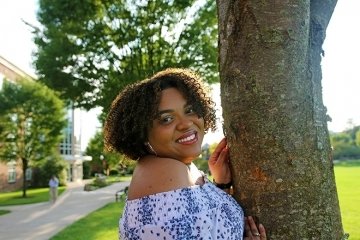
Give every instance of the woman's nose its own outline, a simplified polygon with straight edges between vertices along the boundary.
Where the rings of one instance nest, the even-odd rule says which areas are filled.
[[[188,129],[189,128],[193,125],[193,121],[190,118],[186,117],[181,117],[179,120],[178,124],[177,125],[178,130]]]

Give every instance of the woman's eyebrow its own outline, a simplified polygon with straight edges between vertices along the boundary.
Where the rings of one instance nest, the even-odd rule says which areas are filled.
[[[166,109],[158,111],[156,115],[159,116],[165,113],[170,113],[175,111],[172,109]],[[183,106],[184,109],[188,107],[191,107],[192,105],[188,103],[184,104],[184,108]]]
[[[175,111],[170,109],[166,109],[164,110],[158,111],[156,115],[159,116],[165,113],[170,113]]]

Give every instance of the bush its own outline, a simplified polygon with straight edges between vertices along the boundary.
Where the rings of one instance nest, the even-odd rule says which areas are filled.
[[[89,162],[83,162],[83,178],[86,179],[90,179],[91,177],[91,167]]]
[[[91,191],[95,190],[99,188],[105,187],[109,184],[108,183],[106,179],[106,176],[102,174],[95,174],[95,178],[91,183],[85,184],[84,189],[86,191]]]
[[[93,184],[95,186],[99,187],[103,187],[107,186],[107,184],[106,177],[99,175],[101,176],[98,176],[94,179]]]
[[[115,176],[119,175],[119,171],[115,169],[111,169],[109,173],[110,176]]]
[[[194,159],[194,163],[198,168],[198,169],[202,171],[206,174],[209,174],[210,173],[208,165],[208,160],[203,159],[199,158],[195,160]]]
[[[86,183],[88,184],[85,184],[84,189],[84,191],[92,191],[98,189],[98,187],[94,186],[90,183]]]
[[[43,163],[33,168],[31,184],[32,187],[48,187],[48,182],[52,175],[56,175],[58,177],[60,185],[64,186],[65,184],[66,186],[66,175],[65,171],[66,167],[66,163],[62,159],[55,157],[52,158],[48,160],[44,160]]]
[[[334,159],[338,160],[341,159],[356,159],[360,158],[360,147],[352,145],[339,144],[335,146],[334,145],[333,158]]]

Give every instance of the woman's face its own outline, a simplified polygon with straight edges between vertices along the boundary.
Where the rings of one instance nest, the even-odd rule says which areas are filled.
[[[201,146],[204,135],[204,120],[197,115],[193,110],[191,105],[176,88],[169,88],[162,91],[158,111],[157,116],[149,130],[148,134],[149,142],[159,157],[166,157],[176,159],[186,163],[191,163],[201,152]]]

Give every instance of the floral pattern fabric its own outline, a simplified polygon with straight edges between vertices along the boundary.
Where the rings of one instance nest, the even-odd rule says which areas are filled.
[[[120,239],[125,240],[134,240],[138,239],[145,240],[161,239],[164,240],[207,240],[224,239],[239,240],[243,239],[244,223],[244,217],[243,210],[232,197],[206,180],[203,185],[197,185],[151,195],[137,199],[127,201],[125,206],[123,215],[120,220],[119,225]]]

